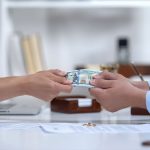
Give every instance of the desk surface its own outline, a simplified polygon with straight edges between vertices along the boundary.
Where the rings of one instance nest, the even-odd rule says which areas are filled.
[[[16,150],[143,150],[146,148],[141,145],[141,143],[144,139],[149,137],[150,139],[150,135],[146,135],[146,134],[142,135],[134,134],[99,134],[46,134],[41,131],[42,130],[36,131],[38,130],[20,131],[13,131],[11,130],[7,132],[1,130],[0,137],[0,146],[2,150],[11,150],[9,149]]]
[[[150,134],[132,134],[128,133],[124,134],[86,134],[47,134],[38,129],[22,130],[8,130],[8,131],[0,129],[0,149],[3,150],[11,150],[9,149],[16,150],[128,150],[135,150],[133,149],[139,150],[146,149],[140,144],[145,140],[150,139]],[[150,123],[150,116],[131,116],[129,109],[125,109],[121,111],[115,113],[111,113],[104,111],[100,113],[78,114],[66,114],[50,112],[48,107],[44,106],[41,113],[35,116],[0,116],[0,122],[38,122],[84,122],[107,123],[124,123],[122,124],[129,123]]]

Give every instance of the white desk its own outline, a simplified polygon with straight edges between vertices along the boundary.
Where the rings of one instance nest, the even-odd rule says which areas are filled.
[[[143,141],[145,135],[140,135],[136,134],[130,135],[132,134],[114,134],[110,135],[106,134],[45,134],[41,131],[34,130],[30,131],[14,131],[10,130],[12,131],[6,132],[1,131],[0,136],[0,144],[1,150],[53,150],[140,150],[145,149],[145,148],[141,146],[141,141]]]
[[[147,149],[140,144],[146,139],[150,139],[150,134],[132,134],[128,133],[124,134],[49,134],[44,133],[39,129],[35,129],[30,130],[15,130],[17,131],[10,130],[6,131],[1,129],[0,132],[0,149],[3,150],[138,150]],[[133,121],[138,123],[146,122],[150,122],[150,116],[130,116],[129,109],[126,109],[116,113],[109,113],[105,111],[100,113],[86,114],[69,114],[53,113],[55,112],[50,113],[49,109],[45,107],[39,115],[35,116],[0,116],[1,122],[6,121],[15,120],[13,121],[32,122],[87,122],[108,123],[114,123],[119,122],[128,123]]]

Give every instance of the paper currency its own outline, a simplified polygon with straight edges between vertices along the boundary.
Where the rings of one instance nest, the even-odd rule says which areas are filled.
[[[97,74],[99,74],[103,71],[98,71],[86,69],[82,69],[80,70],[75,70],[67,73],[67,76],[66,76],[68,80],[72,81],[72,85],[76,87],[76,86],[89,87],[89,88],[94,86],[90,85],[90,80],[92,80],[93,76]]]

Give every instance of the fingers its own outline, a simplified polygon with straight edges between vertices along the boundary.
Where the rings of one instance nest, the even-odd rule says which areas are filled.
[[[94,79],[90,81],[90,84],[96,87],[104,89],[111,88],[113,87],[113,82],[115,81],[111,80],[106,80],[102,79],[98,78],[100,79],[96,78],[98,79]]]
[[[94,88],[90,88],[92,89],[89,89],[90,94],[95,97],[97,98],[95,99],[99,98],[97,99],[102,99],[103,95],[104,95],[105,91],[104,89]]]
[[[118,78],[118,74],[109,72],[107,71],[105,71],[99,74],[100,75],[95,75],[93,78],[95,79],[100,78],[108,80],[116,80]]]
[[[64,77],[66,74],[67,73],[58,69],[51,69],[53,70],[49,70],[49,72],[54,74],[60,76]]]
[[[71,84],[72,82],[66,79],[65,75],[67,74],[63,71],[57,69],[53,69],[55,70],[44,71],[40,73],[44,73],[46,77],[47,76],[50,80],[63,84]]]
[[[56,87],[59,92],[63,92],[70,93],[72,90],[72,86],[70,85],[64,85],[59,83],[55,83]]]
[[[62,84],[71,84],[72,82],[68,80],[64,77],[62,76],[58,76],[54,74],[50,73],[49,75],[49,79]]]

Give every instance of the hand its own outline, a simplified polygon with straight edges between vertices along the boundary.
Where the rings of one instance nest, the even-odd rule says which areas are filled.
[[[22,85],[23,93],[26,95],[28,95],[36,97],[40,99],[46,100],[47,101],[51,100],[57,96],[60,92],[71,92],[72,89],[71,82],[66,79],[65,76],[66,74],[63,72],[59,70],[51,70],[47,71],[43,71],[36,73],[32,75],[29,75],[24,77],[24,81]]]
[[[128,79],[119,74],[116,74],[108,72],[104,72],[99,75],[95,76],[93,80],[90,83],[96,87],[90,89],[90,94],[93,95],[102,106],[109,111],[114,112],[123,108],[125,108],[131,106],[137,107],[146,108],[145,99],[146,91],[138,88],[133,85],[132,84]]]
[[[149,87],[148,82],[144,81],[132,81],[120,74],[118,74],[114,73],[116,74],[111,74],[111,77],[112,79],[125,80],[129,82],[134,86],[140,89],[142,89],[148,91],[149,89]],[[106,77],[105,72],[104,70],[104,74],[100,75],[102,76],[96,76],[99,78],[103,78],[105,75]]]
[[[132,85],[133,85],[138,88],[141,89],[148,91],[149,90],[149,86],[148,82],[144,81],[130,81]]]

